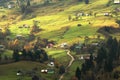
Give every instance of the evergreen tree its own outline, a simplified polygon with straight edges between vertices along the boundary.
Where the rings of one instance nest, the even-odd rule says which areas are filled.
[[[61,75],[65,73],[65,68],[62,64],[59,69],[59,74],[61,74]]]
[[[75,75],[78,79],[79,80],[81,80],[81,72],[79,68],[80,67],[77,67]]]
[[[107,57],[107,52],[105,47],[102,47],[98,50],[97,54],[98,52],[97,57],[97,64],[102,64],[102,63]]]
[[[48,60],[48,56],[46,52],[44,52],[46,51],[42,49],[41,52],[43,55],[44,56],[43,61],[47,61]]]
[[[113,65],[111,61],[107,60],[106,59],[104,66],[105,73],[106,72],[111,72],[113,69]]]
[[[28,55],[29,60],[30,60],[34,61],[34,57],[32,51],[29,50],[27,55]]]
[[[117,53],[116,56],[117,60],[119,60],[120,54],[120,40],[118,43]]]
[[[20,60],[20,56],[18,50],[13,50],[13,58],[15,61],[16,62]]]
[[[85,4],[89,4],[89,0],[85,0]]]
[[[30,0],[27,0],[27,7],[31,5],[30,2]]]
[[[22,50],[22,55],[21,55],[23,59],[26,59],[27,53],[25,49]]]
[[[35,50],[34,49],[35,54],[35,58],[36,60],[40,60],[40,58],[41,50],[39,49]]]
[[[110,36],[107,41],[106,43],[106,47],[109,48],[111,47],[111,44],[113,41],[112,37]]]
[[[116,59],[117,51],[118,47],[118,43],[116,38],[114,38],[111,44],[111,47],[109,49],[109,58],[114,59]]]
[[[86,74],[86,68],[85,63],[83,63],[81,68],[81,72],[84,74]]]

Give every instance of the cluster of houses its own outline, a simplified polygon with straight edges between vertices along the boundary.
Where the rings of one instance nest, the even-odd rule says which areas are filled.
[[[50,68],[44,69],[42,69],[41,72],[42,73],[54,74],[55,72],[55,68],[54,70],[55,65],[54,62],[50,61],[52,62],[50,62],[46,65]]]
[[[64,42],[60,44],[61,45],[56,46],[52,43],[50,43],[45,47],[48,48],[60,48],[65,49],[69,47],[68,43]]]
[[[90,58],[90,54],[86,54],[88,55],[81,55],[77,58],[80,60],[89,60]],[[93,59],[94,59],[98,56],[96,54],[93,54]]]

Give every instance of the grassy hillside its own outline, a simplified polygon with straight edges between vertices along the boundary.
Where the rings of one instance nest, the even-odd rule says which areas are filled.
[[[36,17],[31,19],[26,20],[22,20],[18,21],[17,18],[21,17],[19,16],[15,18],[17,19],[7,22],[9,21],[6,21],[0,22],[0,24],[4,24],[9,23],[10,25],[10,29],[12,33],[12,37],[13,37],[18,34],[27,35],[30,33],[29,29],[19,29],[18,26],[25,24],[32,26],[33,25],[32,21],[35,20],[41,21],[40,22],[40,27],[44,30],[39,33],[35,35],[44,38],[46,38],[57,41],[59,43],[66,41],[70,43],[72,42],[76,42],[76,39],[78,42],[78,40],[83,41],[83,39],[80,40],[79,37],[80,36],[92,36],[97,35],[97,29],[100,29],[98,28],[106,25],[111,26],[118,27],[118,26],[115,22],[115,17],[109,17],[103,16],[104,12],[110,12],[114,10],[118,5],[113,4],[108,7],[106,6],[109,0],[91,0],[89,4],[86,5],[84,2],[73,2],[69,0],[65,1],[58,2],[49,4],[44,6],[40,4],[33,5],[34,12],[30,13],[32,16],[32,14],[36,15]],[[92,12],[92,14],[97,13],[97,17],[91,16],[85,16],[78,19],[80,20],[76,21],[68,21],[68,15],[71,15],[73,19],[74,17],[75,19],[75,14],[80,12],[83,12],[87,14],[88,13]],[[64,32],[64,28],[62,27],[69,27],[68,32],[67,30],[65,34]],[[79,28],[78,29],[77,24],[81,24],[83,25]],[[36,0],[34,0],[34,3],[37,3]],[[72,41],[73,37],[75,41]],[[41,1],[37,2],[40,3],[40,2]],[[91,22],[91,24],[88,23]],[[29,14],[28,16],[30,16]]]

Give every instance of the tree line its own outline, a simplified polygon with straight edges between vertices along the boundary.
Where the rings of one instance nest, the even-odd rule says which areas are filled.
[[[43,62],[48,60],[48,56],[45,50],[43,49],[35,49],[27,51],[26,51],[24,48],[21,52],[17,50],[13,50],[13,55],[12,56],[15,62],[22,60],[26,60],[35,61]]]

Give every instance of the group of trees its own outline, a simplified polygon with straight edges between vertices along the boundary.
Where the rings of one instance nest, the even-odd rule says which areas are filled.
[[[15,62],[22,60],[27,60],[36,61],[43,62],[48,60],[48,56],[45,50],[41,49],[35,49],[27,51],[26,51],[24,48],[21,52],[17,50],[13,50],[13,58]]]
[[[21,13],[25,13],[28,9],[30,6],[31,5],[30,0],[17,0],[17,4],[21,11]]]
[[[104,44],[104,46],[101,46],[97,51],[97,57],[94,57],[91,53],[90,58],[91,59],[86,59],[84,63],[83,62],[82,67],[80,70],[79,67],[77,67],[75,75],[76,76],[78,80],[87,80],[85,79],[90,80],[97,80],[99,78],[100,80],[105,79],[105,74],[106,75],[107,73],[109,76],[109,77],[106,78],[107,79],[118,79],[118,74],[119,73],[114,72],[113,69],[118,66],[119,66],[120,54],[120,41],[116,41],[118,40],[115,38],[109,37],[107,41]],[[110,76],[111,74],[113,74],[113,76]],[[101,75],[102,73],[102,77]],[[114,76],[117,76],[117,77],[116,77]]]

